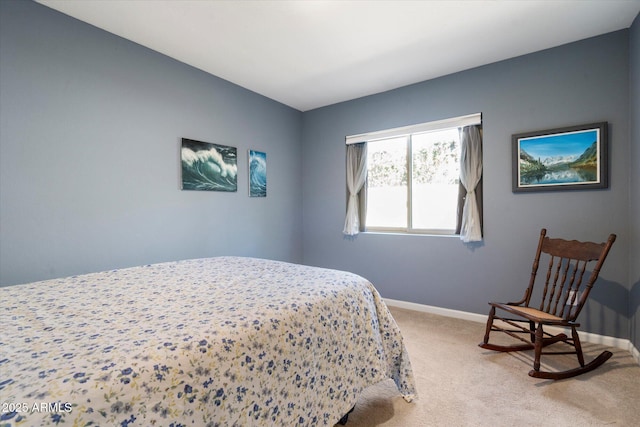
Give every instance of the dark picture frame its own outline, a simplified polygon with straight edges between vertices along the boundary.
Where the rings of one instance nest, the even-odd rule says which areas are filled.
[[[608,188],[608,122],[598,122],[589,124],[516,134],[512,135],[512,159],[513,163],[512,182],[512,192],[523,192],[596,189]]]
[[[236,147],[204,142],[190,139],[182,138],[181,143],[182,190],[216,191],[231,192],[237,192],[237,151]]]

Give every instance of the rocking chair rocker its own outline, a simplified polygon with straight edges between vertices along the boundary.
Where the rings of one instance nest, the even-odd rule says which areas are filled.
[[[521,301],[504,303],[491,302],[484,340],[478,345],[486,349],[504,352],[534,350],[534,359],[533,368],[529,373],[531,377],[556,380],[573,377],[590,371],[600,366],[613,355],[610,351],[604,351],[589,363],[585,364],[583,353],[576,328],[580,326],[576,320],[582,309],[597,278],[610,249],[616,238],[616,234],[611,234],[605,243],[583,242],[546,237],[546,229],[542,229],[536,254],[534,260],[529,284]],[[542,354],[548,355],[569,354],[576,354],[580,366],[566,371],[541,371],[540,363]],[[489,343],[490,332],[503,332],[525,344],[507,345],[500,345]],[[544,281],[543,289],[534,293],[534,286],[541,256],[549,257],[547,273],[540,282]],[[545,352],[542,348],[560,341],[574,348],[572,351]],[[564,332],[553,335],[543,329],[547,326],[572,329],[570,338]],[[508,313],[501,316],[517,316],[517,318],[501,317],[495,314],[497,308]],[[534,297],[540,300],[538,307],[531,301]],[[587,267],[592,268],[591,273],[585,278]],[[523,338],[520,334],[526,335],[528,339]]]

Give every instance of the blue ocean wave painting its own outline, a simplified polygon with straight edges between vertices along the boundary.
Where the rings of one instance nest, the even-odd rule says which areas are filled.
[[[182,177],[182,190],[226,191],[230,192],[237,191],[237,149],[233,147],[197,141],[183,138],[181,149]]]
[[[249,187],[250,197],[266,197],[267,193],[266,155],[266,153],[252,150],[249,150]]]

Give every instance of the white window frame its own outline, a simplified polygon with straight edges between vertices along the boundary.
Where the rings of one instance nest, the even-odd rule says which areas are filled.
[[[428,122],[419,124],[365,133],[345,137],[346,145],[353,144],[371,142],[382,139],[399,138],[405,138],[405,143],[407,147],[407,190],[408,194],[407,219],[407,227],[376,227],[366,226],[365,232],[398,233],[404,234],[456,236],[455,229],[418,229],[412,227],[412,169],[413,165],[412,152],[412,143],[411,138],[413,134],[435,131],[474,125],[481,125],[482,121],[481,112],[469,115]]]

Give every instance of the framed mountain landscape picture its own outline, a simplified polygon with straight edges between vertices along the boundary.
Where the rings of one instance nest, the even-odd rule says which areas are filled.
[[[591,124],[516,134],[512,136],[513,162],[513,192],[564,190],[597,189],[608,187],[608,122],[600,122]]]

